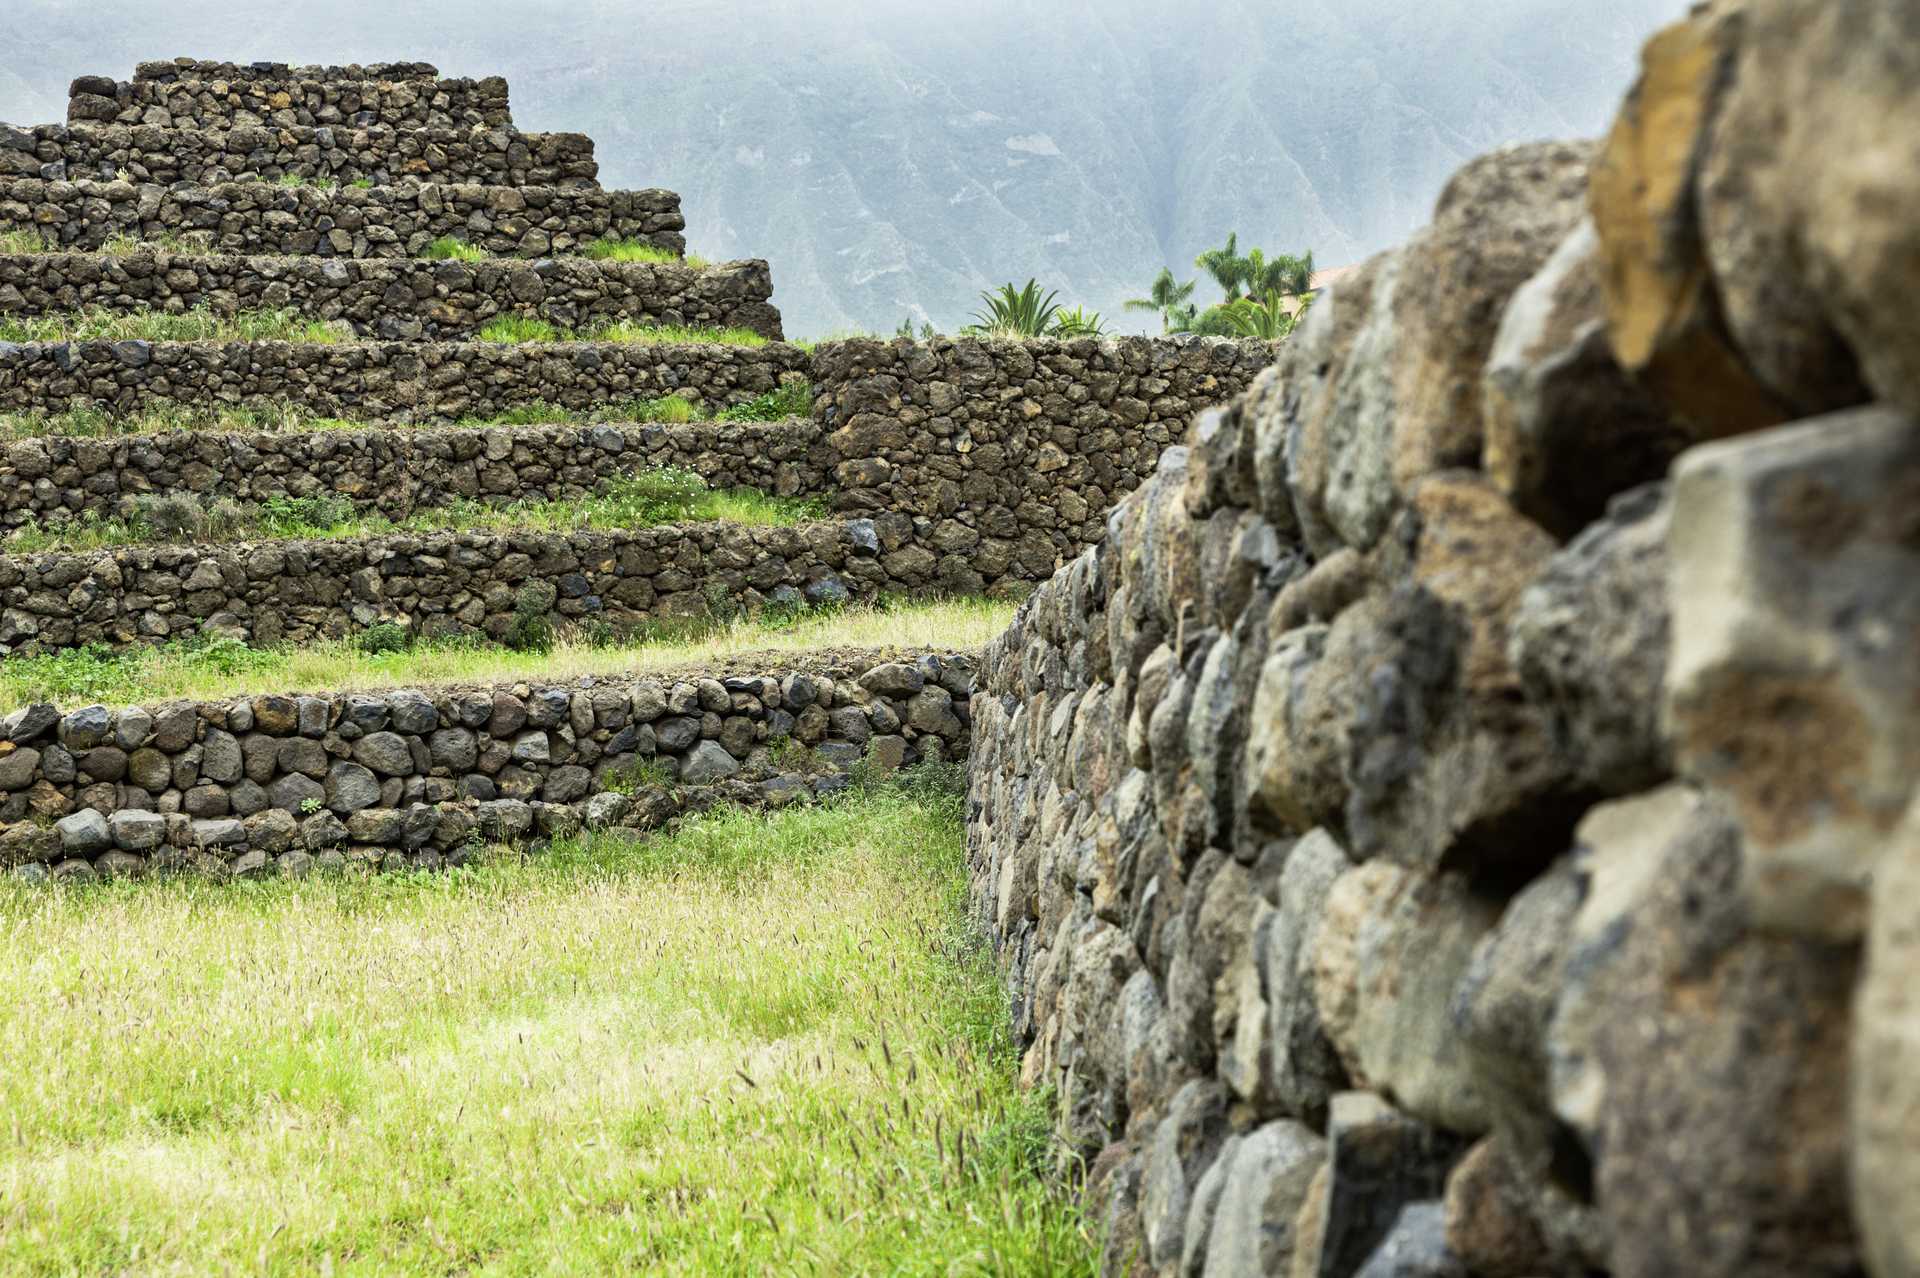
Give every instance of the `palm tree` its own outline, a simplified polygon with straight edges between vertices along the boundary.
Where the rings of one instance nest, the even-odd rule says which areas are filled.
[[[1227,320],[1238,335],[1269,340],[1278,340],[1289,335],[1297,323],[1296,316],[1287,308],[1291,297],[1277,288],[1266,291],[1263,300],[1257,301],[1252,298],[1242,298],[1224,308]]]
[[[1222,290],[1226,301],[1231,302],[1239,297],[1241,288],[1246,281],[1247,260],[1240,256],[1237,245],[1237,232],[1232,232],[1222,248],[1207,250],[1195,258],[1195,265],[1212,277]]]
[[[1179,284],[1170,268],[1164,268],[1151,285],[1148,297],[1131,299],[1124,303],[1124,309],[1131,311],[1159,312],[1163,323],[1163,334],[1172,331],[1173,318],[1179,313],[1196,288],[1196,281]]]
[[[1274,291],[1290,297],[1305,296],[1310,290],[1314,270],[1311,250],[1302,256],[1279,254],[1270,259],[1257,247],[1244,258],[1249,297],[1260,298]]]

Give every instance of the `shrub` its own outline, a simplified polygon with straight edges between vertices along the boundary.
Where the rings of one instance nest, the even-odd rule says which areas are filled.
[[[515,611],[509,627],[502,641],[506,647],[520,652],[545,653],[550,652],[556,639],[550,612],[554,599],[553,588],[542,583],[529,583],[518,592],[515,599]]]
[[[487,258],[485,251],[453,236],[445,236],[434,240],[426,249],[423,254],[426,259],[436,260],[481,261]]]
[[[998,291],[983,292],[980,296],[984,309],[974,314],[975,329],[997,335],[1024,337],[1038,337],[1046,334],[1059,308],[1056,289],[1042,297],[1036,280],[1030,279],[1024,288],[1016,290],[1011,283],[1003,284]]]
[[[377,655],[409,651],[413,645],[413,638],[409,630],[401,624],[390,620],[377,622],[360,633],[354,641],[354,645],[359,651],[368,655]]]
[[[135,522],[158,539],[173,541],[193,540],[205,536],[208,531],[208,515],[196,497],[184,493],[141,496],[135,502]]]
[[[810,415],[815,395],[814,387],[806,380],[797,378],[783,382],[777,390],[763,394],[747,402],[727,409],[719,414],[720,420],[769,422]]]

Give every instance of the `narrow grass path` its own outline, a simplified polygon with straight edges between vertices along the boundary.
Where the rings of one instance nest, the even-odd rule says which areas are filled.
[[[0,1267],[23,1273],[563,1273],[1090,1274],[1094,1244],[1074,1211],[1043,1182],[1046,1121],[1039,1099],[1019,1096],[998,981],[962,926],[963,837],[957,796],[926,780],[779,815],[715,814],[647,842],[572,842],[532,861],[506,857],[443,876],[214,885],[187,881],[107,885],[72,892],[0,887]]]
[[[0,714],[44,700],[69,708],[90,703],[145,704],[174,699],[208,700],[273,693],[363,691],[443,685],[567,681],[586,676],[616,677],[721,662],[751,652],[793,661],[824,649],[904,649],[923,652],[980,649],[1007,628],[1018,605],[1006,599],[958,598],[931,602],[856,606],[795,614],[770,613],[723,622],[693,620],[627,641],[599,643],[562,635],[548,651],[517,651],[493,644],[425,640],[395,651],[370,651],[361,640],[331,640],[303,646],[253,648],[232,639],[182,641],[122,649],[82,648],[0,661]]]

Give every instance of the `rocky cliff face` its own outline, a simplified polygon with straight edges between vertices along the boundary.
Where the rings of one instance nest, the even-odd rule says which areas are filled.
[[[1912,1275],[1920,1272],[1920,1017],[1914,1002],[1920,839],[1920,341],[1906,308],[1920,271],[1920,2],[1723,0],[1655,38],[1619,119],[1599,146],[1543,144],[1493,152],[1452,179],[1428,228],[1342,282],[1245,396],[1206,415],[1109,520],[1106,537],[1039,591],[987,657],[974,707],[971,839],[976,910],[1006,969],[1029,1082],[1057,1088],[1060,1135],[1082,1157],[1114,1272],[1323,1275]]]

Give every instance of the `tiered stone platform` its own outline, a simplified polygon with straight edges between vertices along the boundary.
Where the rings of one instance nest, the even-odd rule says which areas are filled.
[[[756,610],[1027,589],[1100,535],[1109,506],[1146,477],[1196,409],[1239,392],[1274,358],[1270,345],[1210,340],[849,342],[808,350],[784,343],[765,262],[611,261],[583,253],[608,237],[679,255],[685,248],[677,196],[598,188],[589,138],[515,130],[503,80],[446,80],[426,64],[330,68],[179,61],[75,81],[67,125],[1,129],[0,230],[32,233],[42,250],[0,253],[0,317],[139,324],[144,314],[278,315],[328,325],[333,341],[80,340],[0,343],[0,413],[26,415],[0,450],[0,528],[46,533],[138,517],[153,499],[252,504],[323,497],[396,520],[465,502],[576,501],[659,466],[814,504],[824,515],[794,527],[710,523],[571,531],[462,531],[243,541],[164,536],[94,549],[0,553],[0,659],[221,637],[263,647],[348,639],[381,624],[427,640],[503,641],[534,600],[549,625],[618,632]],[[954,654],[835,654],[643,681],[250,698],[229,705],[31,708],[0,730],[0,858],[76,876],[180,865],[243,873],[328,860],[418,867],[484,839],[546,834],[580,823],[646,822],[716,797],[777,802],[820,789],[863,756],[886,768],[964,754],[971,661]],[[473,341],[495,319],[542,320],[567,335],[657,325],[710,330],[708,341]],[[168,413],[166,430],[73,437],[35,431],[34,421],[79,409],[128,419]],[[335,419],[326,429],[232,431],[172,428],[234,408]],[[685,399],[693,421],[620,422],[614,405]],[[428,247],[449,236],[469,247],[459,257],[428,260]],[[759,404],[798,402],[811,410],[771,421]],[[721,329],[774,339],[730,345]]]

